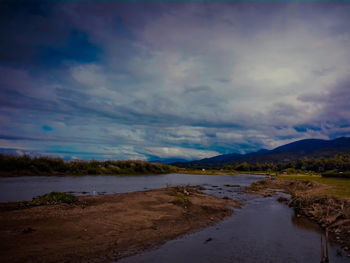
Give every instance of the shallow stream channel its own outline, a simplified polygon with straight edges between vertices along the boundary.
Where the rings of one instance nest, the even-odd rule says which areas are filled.
[[[276,200],[282,193],[269,197],[243,193],[244,187],[264,178],[259,175],[236,175],[232,176],[218,175],[167,174],[152,176],[127,176],[123,177],[107,176],[59,177],[30,177],[0,178],[0,202],[29,200],[33,197],[54,191],[67,192],[77,195],[96,195],[142,191],[178,185],[201,185],[205,188],[204,192],[221,198],[225,196],[236,200],[245,205],[240,209],[234,209],[234,214],[229,218],[215,225],[198,232],[186,235],[177,239],[169,241],[162,246],[119,260],[118,263],[147,262],[155,263],[160,262],[180,262],[184,263],[191,262],[211,263],[222,262],[257,262],[261,263],[270,262],[320,262],[321,252],[320,238],[324,235],[323,231],[315,224],[304,218],[295,216],[293,209]],[[337,244],[329,243],[329,262],[350,262],[350,260]]]

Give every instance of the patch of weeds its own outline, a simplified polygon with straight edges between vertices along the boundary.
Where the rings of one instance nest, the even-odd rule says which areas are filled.
[[[186,185],[182,186],[176,186],[171,188],[172,194],[173,195],[175,196],[175,200],[173,202],[174,204],[182,206],[186,208],[187,207],[192,204],[190,203],[189,197],[191,194],[192,189],[191,188],[189,185]]]
[[[33,200],[26,202],[21,203],[25,206],[33,206],[48,205],[52,205],[64,203],[69,204],[74,204],[78,203],[78,201],[77,197],[71,194],[69,194],[61,192],[51,192],[51,193],[41,196],[33,198]]]
[[[177,194],[176,192],[175,200],[172,202],[177,205],[184,206],[185,208],[189,206],[190,204],[191,206],[191,203],[188,196],[183,194],[184,193],[178,192]]]
[[[180,186],[176,186],[172,188],[173,194],[176,195],[177,193],[181,193],[186,196],[190,196],[192,191],[193,191],[189,185],[184,185]]]
[[[250,187],[248,187],[248,190],[254,191],[258,191],[262,189],[267,188],[265,187],[269,184],[268,183],[266,180],[262,180],[255,183],[252,183]]]

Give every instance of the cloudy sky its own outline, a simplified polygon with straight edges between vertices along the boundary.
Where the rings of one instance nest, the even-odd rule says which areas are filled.
[[[153,160],[164,158],[196,159],[234,152],[243,153],[265,148],[270,149],[292,141],[308,138],[330,139],[350,134],[350,3],[285,2],[281,3],[237,2],[116,2],[86,1],[31,2],[0,1],[0,151],[20,154],[27,153],[85,159],[132,159]]]

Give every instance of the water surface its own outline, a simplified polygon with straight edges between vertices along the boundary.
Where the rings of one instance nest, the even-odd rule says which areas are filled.
[[[208,263],[231,263],[235,262],[240,263],[282,263],[287,262],[295,263],[299,262],[312,263],[320,263],[320,236],[324,234],[318,226],[310,221],[303,218],[297,218],[294,214],[293,210],[286,205],[276,201],[276,197],[270,197],[266,198],[259,196],[250,196],[245,199],[241,198],[245,205],[242,209],[235,209],[235,213],[232,217],[213,226],[196,233],[188,235],[168,242],[162,246],[154,250],[126,258],[122,259],[117,263],[134,263],[138,262],[149,263],[165,262],[168,263],[191,263],[195,262]],[[340,247],[334,244],[330,244],[329,249],[329,254],[330,262],[349,262],[345,252],[343,257],[337,256],[337,250]]]
[[[39,176],[8,178],[0,178],[0,202],[28,200],[36,196],[54,191],[71,192],[77,195],[91,195],[121,193],[161,188],[171,185],[202,185],[206,188],[205,192],[220,197],[226,196],[237,200],[244,204],[243,209],[235,209],[233,216],[228,219],[194,234],[187,235],[171,241],[156,249],[123,259],[117,262],[131,263],[136,262],[168,263],[175,262],[189,263],[196,262],[206,263],[231,262],[263,263],[268,262],[320,262],[320,236],[324,234],[318,226],[305,219],[295,217],[293,210],[284,204],[277,202],[277,196],[265,198],[257,195],[244,194],[243,188],[264,177],[259,175],[242,175],[236,176],[210,175],[166,174],[151,176],[127,176],[123,177],[109,176],[57,177],[47,177]],[[330,262],[349,262],[349,258],[336,256],[336,251],[340,247],[332,243],[329,248]]]
[[[31,200],[34,196],[42,195],[53,191],[66,192],[71,192],[77,195],[88,195],[107,194],[131,192],[144,190],[164,188],[168,184],[172,185],[187,184],[193,185],[210,184],[214,185],[235,184],[239,184],[245,186],[262,178],[260,175],[244,175],[238,176],[216,175],[199,175],[177,174],[166,174],[162,175],[132,176],[78,176],[80,177],[66,176],[59,177],[53,176],[35,176],[13,177],[4,177],[0,178],[0,202]]]

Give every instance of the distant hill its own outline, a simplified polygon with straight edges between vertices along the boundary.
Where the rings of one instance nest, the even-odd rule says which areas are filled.
[[[273,163],[288,162],[298,160],[306,157],[309,158],[330,157],[342,153],[350,153],[350,138],[346,137],[341,137],[333,140],[309,139],[301,140],[277,147],[277,148],[270,150],[262,149],[256,152],[245,154],[226,154],[194,161],[186,162],[176,162],[171,164],[181,167],[204,168],[219,168],[227,165],[245,162],[252,164],[259,162],[260,163],[268,162]]]
[[[161,163],[165,164],[178,163],[187,162],[188,160],[180,158],[170,158],[166,159],[158,158],[152,158],[148,161],[151,163]]]

